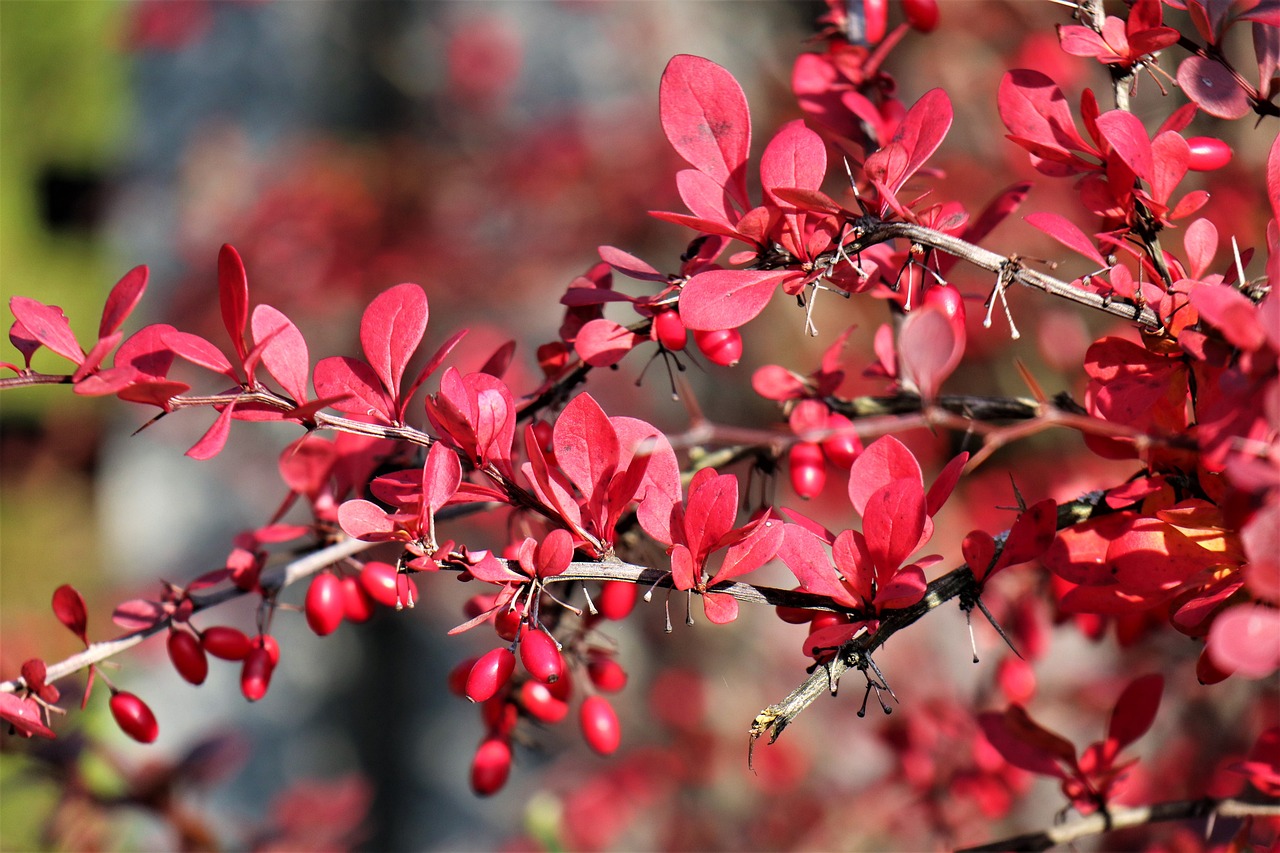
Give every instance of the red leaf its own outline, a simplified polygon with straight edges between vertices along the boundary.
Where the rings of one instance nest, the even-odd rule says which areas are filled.
[[[125,274],[113,287],[106,300],[99,326],[98,337],[104,338],[117,331],[136,306],[145,291],[149,273],[147,266],[137,266]]]
[[[875,603],[878,610],[910,607],[919,602],[924,596],[927,590],[927,582],[923,569],[918,565],[913,564],[905,567],[891,576],[887,581],[880,584],[876,590]]]
[[[680,315],[688,329],[705,331],[736,328],[750,321],[762,312],[780,283],[794,273],[787,270],[709,270],[692,276],[682,290],[680,302]]]
[[[887,182],[895,193],[928,160],[941,144],[950,128],[953,118],[953,108],[944,89],[936,88],[924,94],[907,112],[894,134],[892,141],[901,144],[907,155],[907,162],[899,175],[889,174]]]
[[[1254,604],[1242,604],[1226,610],[1215,619],[1210,629],[1207,646],[1210,657],[1219,668],[1252,679],[1265,678],[1280,668],[1280,611]]]
[[[1193,55],[1182,61],[1176,75],[1179,86],[1186,92],[1187,96],[1209,114],[1223,119],[1238,119],[1248,114],[1251,108],[1247,95],[1229,69],[1218,61],[1204,57]]]
[[[827,596],[838,602],[855,608],[861,605],[840,582],[822,541],[816,534],[797,524],[785,524],[784,537],[777,555],[796,578],[801,588],[815,594]]]
[[[634,333],[617,323],[608,319],[600,318],[587,322],[579,331],[574,342],[574,347],[580,357],[589,364],[596,367],[606,367],[617,363],[634,348],[648,339],[644,336]]]
[[[165,326],[161,333],[162,342],[172,353],[196,365],[228,377],[236,382],[240,381],[231,363],[221,351],[209,341],[197,335],[176,330]]]
[[[84,360],[85,354],[78,343],[66,317],[60,309],[54,306],[48,306],[36,300],[15,295],[9,302],[11,311],[33,339],[52,351],[78,365]]]
[[[364,312],[360,327],[360,339],[366,358],[391,398],[398,401],[402,377],[408,363],[421,341],[426,329],[429,314],[427,296],[418,284],[402,283],[383,292],[373,299]]]
[[[422,484],[422,500],[429,513],[433,514],[439,511],[457,491],[461,483],[462,474],[461,465],[456,453],[437,441],[428,452],[423,471]]]
[[[784,125],[770,141],[762,154],[760,164],[761,179],[766,197],[779,206],[790,206],[772,192],[777,187],[816,190],[820,188],[826,172],[826,150],[821,138],[797,119]]]
[[[1049,212],[1040,212],[1025,216],[1025,221],[1074,251],[1092,260],[1101,268],[1107,267],[1107,263],[1090,238],[1069,220],[1057,214]]]
[[[962,542],[962,553],[965,560],[976,580],[980,583],[984,581],[993,565],[993,561],[995,557],[995,541],[989,534],[981,530],[974,530],[969,533]]]
[[[926,495],[926,514],[931,517],[937,514],[950,496],[963,473],[964,467],[970,457],[967,451],[959,454],[950,461],[939,474],[929,489]]]
[[[600,258],[617,271],[633,279],[663,283],[667,283],[667,276],[659,272],[646,262],[629,253],[611,246],[603,245],[597,248]],[[699,175],[702,173],[694,172],[692,174]]]
[[[784,524],[776,517],[764,519],[747,537],[731,546],[727,550],[721,567],[714,577],[713,582],[735,578],[753,571],[773,559],[782,544],[785,535]]]
[[[1072,766],[1075,762],[1075,749],[1069,742],[1035,724],[1020,705],[1014,704],[1003,714],[991,712],[979,715],[978,721],[986,738],[1009,764],[1031,772],[1061,779],[1069,778],[1054,758],[1065,761]]]
[[[925,402],[934,401],[941,386],[959,364],[965,349],[963,325],[953,324],[942,310],[932,305],[925,305],[910,312],[903,322],[899,336],[899,368],[903,379],[913,384]]]
[[[393,403],[382,386],[380,379],[369,365],[357,359],[341,356],[325,358],[317,363],[313,372],[313,383],[317,397],[336,398],[332,406],[337,411],[366,416],[372,416],[386,423],[393,422]]]
[[[593,515],[603,503],[609,483],[617,470],[620,454],[620,448],[616,433],[606,414],[589,394],[583,393],[574,398],[565,408],[553,426],[553,444],[555,457],[560,466],[587,499]]]
[[[1052,543],[1055,537],[1057,520],[1056,503],[1051,498],[1036,503],[1020,514],[1010,530],[996,568],[1002,568],[1022,563],[1040,556]]]
[[[230,244],[224,244],[220,250],[218,260],[218,277],[221,312],[224,324],[239,358],[243,361],[248,352],[244,338],[244,331],[248,318],[248,289],[246,272],[242,261],[236,250]]]
[[[851,503],[860,516],[865,516],[866,507],[871,495],[881,488],[898,479],[907,478],[913,479],[923,490],[923,481],[919,464],[912,453],[897,439],[892,436],[884,436],[866,447],[850,469],[848,489]]]
[[[1077,151],[1096,153],[1080,136],[1076,128],[1071,110],[1062,92],[1052,79],[1037,70],[1018,69],[1008,72],[1003,78],[998,91],[998,106],[1001,119],[1013,136],[1021,137],[1064,152]],[[1070,172],[1051,171],[1047,174],[1069,174]],[[1037,163],[1037,170],[1046,171]]]
[[[41,708],[36,701],[28,697],[21,697],[12,693],[0,693],[0,719],[27,737],[34,735],[49,739],[55,738],[55,733],[42,722]]]
[[[1153,160],[1153,171],[1150,177],[1153,198],[1161,204],[1167,202],[1174,190],[1186,175],[1191,161],[1191,150],[1189,144],[1179,133],[1167,132],[1159,135],[1153,140],[1150,147]]]
[[[159,602],[143,599],[134,599],[123,602],[116,607],[112,614],[112,619],[115,624],[127,631],[134,631],[148,629],[160,622],[165,615],[164,607]]]
[[[738,492],[737,478],[732,475],[721,475],[711,468],[704,468],[695,474],[689,485],[689,495],[684,508],[684,541],[689,547],[699,564],[705,563],[708,556],[721,545],[721,541],[733,528],[737,512]]]
[[[1163,675],[1150,674],[1136,679],[1127,686],[1117,701],[1109,722],[1107,737],[1112,756],[1125,746],[1137,740],[1150,728],[1159,707],[1164,683]]]
[[[921,484],[912,478],[901,478],[881,487],[868,498],[863,515],[863,530],[869,552],[877,571],[877,578],[883,580],[900,567],[920,543],[926,519],[924,496]]]
[[[231,421],[236,404],[232,402],[224,407],[215,421],[201,438],[190,448],[186,451],[185,455],[199,461],[204,461],[214,457],[222,450],[229,436]]]
[[[725,189],[712,178],[694,168],[678,171],[676,178],[677,189],[681,199],[695,217],[717,223],[730,230],[739,218]]]
[[[53,611],[58,620],[87,645],[87,612],[84,600],[80,593],[71,586],[64,584],[56,589],[52,598],[52,605]]]
[[[468,333],[469,329],[464,328],[455,333],[439,347],[424,366],[402,397],[399,415],[403,416],[406,405],[425,381],[437,370],[444,360]]]
[[[281,312],[269,305],[262,304],[254,309],[251,322],[252,335],[256,345],[266,344],[262,349],[261,360],[267,371],[293,399],[295,403],[301,404],[307,400],[307,383],[310,372],[309,356],[306,342],[298,328]]]
[[[708,60],[691,55],[678,55],[669,62],[662,76],[659,96],[661,121],[665,134],[677,152],[690,164],[716,181],[745,209],[750,206],[747,201],[745,167],[750,147],[750,120],[747,102],[740,86],[728,71]]]
[[[82,362],[73,374],[73,382],[78,383],[97,370],[108,353],[119,344],[123,336],[123,332],[115,332],[97,340]]]
[[[1266,332],[1261,323],[1258,306],[1232,286],[1203,284],[1192,290],[1189,297],[1192,304],[1200,314],[1202,319],[1218,329],[1232,345],[1249,352],[1259,350],[1267,341]]]
[[[1218,232],[1211,220],[1200,218],[1190,223],[1186,228],[1183,240],[1191,278],[1201,279],[1207,271],[1217,250],[1218,242]]]
[[[552,531],[537,545],[534,558],[536,573],[539,578],[554,577],[564,572],[572,562],[574,547],[572,535],[562,527]]]
[[[730,595],[707,592],[703,594],[704,611],[709,621],[715,624],[727,624],[736,620],[739,612],[739,605],[737,600]]]

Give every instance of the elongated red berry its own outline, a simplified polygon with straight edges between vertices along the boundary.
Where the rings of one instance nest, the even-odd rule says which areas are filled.
[[[452,668],[447,678],[447,685],[450,692],[459,697],[466,697],[466,686],[471,670],[479,659],[479,657],[471,657],[461,661]]]
[[[471,787],[478,796],[490,796],[498,792],[505,784],[509,776],[512,763],[512,753],[509,741],[504,738],[492,737],[481,742],[474,756],[471,771]]]
[[[659,313],[653,317],[653,337],[668,350],[677,351],[681,350],[685,347],[687,340],[687,331],[677,311],[667,310]]]
[[[340,579],[329,572],[322,572],[314,577],[309,585],[304,605],[306,620],[312,631],[320,636],[325,636],[334,632],[340,625],[344,616],[345,600]]]
[[[520,659],[526,670],[537,680],[546,683],[555,683],[564,672],[564,662],[555,640],[543,631],[535,628],[528,628],[523,632],[519,645]]]
[[[468,675],[465,688],[465,695],[473,702],[484,702],[494,696],[506,683],[514,670],[515,656],[508,647],[500,647],[492,650],[479,658]]]
[[[1233,152],[1229,145],[1220,139],[1209,137],[1193,137],[1186,139],[1190,148],[1189,169],[1197,171],[1210,171],[1219,169],[1227,165],[1233,157]]]
[[[235,661],[243,660],[248,654],[251,648],[251,644],[247,635],[237,629],[226,626],[214,626],[201,631],[201,642],[204,648],[210,655],[224,660]]]
[[[251,640],[252,648],[244,660],[241,673],[241,687],[243,695],[251,702],[259,701],[266,695],[275,668],[279,659],[279,648],[274,638],[268,635],[260,635]]]
[[[489,735],[494,736],[507,737],[513,732],[519,721],[519,708],[508,696],[497,695],[481,704],[481,718]]]
[[[938,0],[903,0],[903,8],[906,19],[910,26],[920,32],[927,33],[935,29],[939,21],[939,7]]]
[[[620,581],[607,581],[602,584],[600,596],[595,602],[600,614],[607,619],[618,621],[626,618],[633,610],[638,597],[637,585],[628,582]]]
[[[825,460],[822,449],[818,444],[811,442],[798,442],[791,447],[788,458],[791,484],[796,494],[805,499],[813,498],[820,494],[825,486],[826,478]]]
[[[884,38],[887,28],[887,0],[862,0],[863,25],[864,41],[866,45],[873,46],[878,43]]]
[[[343,597],[343,615],[349,621],[355,623],[362,623],[367,621],[374,615],[376,603],[367,593],[356,577],[352,576],[346,576],[341,579],[341,586]]]
[[[362,587],[373,600],[385,606],[395,607],[398,599],[398,571],[395,566],[384,562],[372,561],[365,564],[361,571],[360,580]]]
[[[612,706],[606,699],[600,696],[589,696],[584,701],[580,710],[580,724],[584,738],[591,749],[602,756],[608,756],[617,750],[620,744],[621,735],[619,722]]]
[[[553,695],[550,686],[539,681],[529,680],[522,684],[520,690],[520,703],[528,714],[541,722],[552,724],[561,722],[569,714],[569,703]]]
[[[180,630],[170,630],[167,640],[167,650],[171,661],[182,678],[192,684],[199,685],[205,681],[208,673],[208,661],[206,653],[199,640],[190,631]]]
[[[783,605],[777,605],[775,609],[777,616],[784,622],[791,624],[808,624],[814,617],[816,611],[803,608],[794,607]]]
[[[713,363],[724,366],[735,366],[741,358],[743,350],[743,344],[741,334],[735,329],[709,331],[694,331],[694,337],[695,343],[706,358]]]
[[[839,469],[848,471],[862,450],[862,444],[857,434],[853,431],[850,419],[838,413],[831,413],[828,418],[827,427],[834,430],[846,430],[827,436],[821,443],[822,452],[828,460]]]
[[[588,674],[594,686],[601,691],[609,693],[615,693],[624,689],[628,680],[628,676],[625,670],[615,659],[608,657],[593,657],[588,664]]]
[[[936,284],[925,290],[924,305],[938,307],[948,319],[955,322],[958,317],[962,329],[966,314],[962,296],[956,287],[950,284],[944,285]]]
[[[514,641],[519,633],[523,615],[520,612],[504,608],[494,615],[494,628],[499,637],[509,642]]]
[[[134,694],[119,690],[111,696],[109,703],[110,709],[117,724],[130,737],[142,743],[152,743],[158,738],[158,724],[154,715],[146,703]]]

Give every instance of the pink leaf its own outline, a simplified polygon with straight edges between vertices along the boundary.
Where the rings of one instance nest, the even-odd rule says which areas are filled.
[[[403,415],[404,408],[424,382],[436,371],[450,353],[470,331],[464,328],[455,333],[439,347],[419,373],[403,396],[401,403],[401,415]]]
[[[55,739],[55,733],[43,723],[41,706],[32,698],[19,696],[13,693],[0,693],[0,720],[27,736],[33,735],[48,739]]]
[[[113,610],[112,619],[115,624],[127,631],[134,631],[147,629],[152,627],[164,617],[165,613],[163,606],[159,602],[143,599],[133,599],[121,603]]]
[[[28,297],[14,296],[9,302],[12,313],[34,340],[59,355],[78,365],[84,360],[85,354],[75,337],[65,316],[59,308],[46,305]]]
[[[608,319],[601,318],[588,321],[579,331],[574,343],[575,350],[584,361],[595,367],[605,367],[618,363],[634,348],[648,339],[644,336],[634,333],[617,323]]]
[[[238,356],[242,362],[248,351],[244,339],[244,331],[248,318],[248,289],[246,272],[242,261],[236,250],[230,244],[224,244],[220,250],[218,260],[218,280],[221,312],[224,324]]]
[[[762,155],[760,163],[761,178],[766,197],[779,206],[787,206],[772,191],[780,187],[815,190],[820,188],[826,172],[826,153],[825,146],[820,137],[805,126],[803,120],[795,120],[784,125],[770,141]]]
[[[1210,658],[1220,669],[1253,679],[1266,678],[1280,668],[1280,611],[1254,604],[1243,604],[1231,608],[1220,614],[1212,624],[1207,642]]]
[[[676,176],[677,190],[682,200],[695,217],[711,221],[731,229],[739,218],[724,187],[714,179],[695,169],[680,170]]]
[[[345,533],[353,538],[365,541],[382,541],[397,538],[397,527],[391,516],[379,506],[368,501],[356,499],[342,503],[338,511],[339,524]]]
[[[424,503],[430,513],[434,515],[456,493],[461,483],[462,474],[461,465],[456,453],[437,441],[432,446],[427,455],[423,471],[422,486],[422,494]]]
[[[1220,331],[1232,345],[1251,352],[1259,349],[1267,342],[1266,332],[1261,324],[1257,305],[1231,286],[1204,284],[1193,289],[1190,294],[1190,300],[1203,319]]]
[[[765,307],[780,283],[793,273],[786,270],[709,270],[695,275],[684,285],[680,301],[680,315],[688,329],[701,331],[737,328],[755,318]]]
[[[885,436],[868,445],[851,467],[848,487],[851,503],[860,516],[864,516],[868,500],[874,492],[896,480],[904,478],[913,479],[923,490],[923,481],[919,464],[912,453],[897,439],[892,436]]]
[[[384,422],[392,422],[393,403],[382,386],[380,379],[370,366],[359,360],[344,356],[324,358],[316,364],[313,374],[313,383],[317,396],[329,398],[342,398],[333,403],[333,408],[339,411],[364,416],[373,416]]]
[[[104,359],[120,342],[123,336],[123,332],[115,332],[97,340],[82,362],[73,374],[73,382],[78,383],[98,369]]]
[[[1074,251],[1092,260],[1101,268],[1106,267],[1107,263],[1090,238],[1069,220],[1057,214],[1049,212],[1040,212],[1025,216],[1025,221]]]
[[[665,133],[674,148],[687,162],[719,183],[744,209],[750,206],[747,201],[745,167],[750,147],[750,121],[747,102],[740,86],[728,71],[708,60],[691,55],[678,55],[669,62],[662,75],[659,97],[661,122]]]
[[[1186,228],[1183,239],[1185,251],[1192,278],[1201,279],[1208,269],[1217,250],[1218,242],[1218,231],[1210,220],[1201,217],[1190,223]]]
[[[1064,152],[1079,151],[1094,153],[1092,148],[1084,142],[1076,128],[1071,109],[1059,87],[1046,75],[1035,70],[1020,69],[1007,72],[1000,85],[997,100],[1001,119],[1013,136],[1021,137]],[[1049,174],[1071,174],[1054,171]]]
[[[262,362],[268,372],[293,399],[297,404],[307,401],[307,382],[310,371],[309,356],[306,342],[298,328],[281,312],[269,305],[262,304],[254,309],[251,322],[252,335],[257,346],[265,343],[261,355]]]
[[[923,598],[927,590],[927,582],[923,569],[918,565],[912,564],[895,573],[885,582],[878,586],[875,598],[877,610],[911,607]]]
[[[383,384],[391,399],[398,400],[402,378],[407,365],[421,341],[427,326],[429,310],[426,294],[418,284],[402,283],[383,292],[372,300],[363,314],[360,327],[360,339],[367,361]]]
[[[889,186],[895,192],[928,160],[941,144],[950,128],[953,118],[953,109],[946,92],[939,87],[924,94],[907,112],[894,134],[892,141],[901,144],[907,155],[907,161],[901,175],[890,177]]]
[[[64,584],[56,589],[52,598],[52,607],[55,615],[60,622],[87,645],[87,612],[84,600],[78,591],[70,585]]]
[[[149,273],[147,266],[137,266],[128,272],[114,285],[105,302],[98,333],[99,338],[104,338],[117,331],[136,306],[145,291]]]
[[[1142,736],[1154,721],[1161,699],[1164,682],[1163,676],[1159,674],[1150,674],[1138,678],[1129,683],[1117,701],[1109,722],[1107,738],[1114,746],[1113,754]]]
[[[963,325],[954,325],[942,310],[932,305],[926,305],[909,313],[902,324],[899,339],[901,377],[915,385],[924,401],[934,401],[941,386],[959,364],[965,350],[965,340],[962,333]]]

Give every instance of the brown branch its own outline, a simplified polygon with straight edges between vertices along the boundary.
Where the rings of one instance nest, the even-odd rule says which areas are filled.
[[[779,702],[767,707],[756,716],[749,730],[749,759],[755,743],[767,731],[770,735],[768,743],[773,743],[799,714],[821,695],[833,691],[843,674],[850,668],[864,670],[869,664],[871,654],[891,636],[918,621],[931,611],[952,599],[963,596],[976,598],[979,591],[968,565],[962,565],[929,583],[921,601],[911,607],[885,610],[880,615],[880,625],[875,632],[857,636],[843,644],[830,662],[817,667],[809,678]],[[1101,503],[1102,492],[1091,494],[1058,507],[1057,529],[1064,529],[1108,510]],[[1004,535],[996,539],[1003,548]]]
[[[1140,807],[1115,807],[1038,832],[1024,834],[981,845],[961,849],[960,853],[983,853],[999,851],[1042,851],[1058,845],[1069,844],[1087,837],[1159,822],[1199,819],[1212,816],[1228,818],[1252,816],[1280,817],[1280,802],[1258,803],[1232,799],[1203,798],[1196,800],[1162,802]]]
[[[15,376],[0,378],[0,391],[13,388],[55,384],[73,384],[72,375],[60,375],[45,374],[31,371],[19,373]]]

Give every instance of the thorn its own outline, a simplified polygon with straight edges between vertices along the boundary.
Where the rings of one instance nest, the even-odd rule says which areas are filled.
[[[972,609],[965,609],[966,622],[971,642],[972,656],[972,663],[977,665],[980,661],[976,647],[976,639],[971,619]]]
[[[881,671],[871,658],[867,656],[866,660],[868,665],[874,672],[879,680],[879,687],[885,690],[892,697],[895,702],[900,704],[898,698],[892,689],[888,684],[886,679]]]
[[[990,612],[980,597],[975,600],[978,607],[998,634],[1010,649],[1020,658],[1025,659],[1004,630]]]
[[[673,633],[673,628],[670,613],[669,603],[670,599],[670,593],[668,593],[664,602],[664,633],[669,634]]]
[[[685,623],[687,627],[692,627],[696,624],[692,616],[692,590],[686,590],[686,614]]]
[[[583,593],[587,603],[587,610],[590,615],[598,615],[598,611],[586,586],[584,584],[583,589]],[[582,615],[580,611],[578,615]]]

